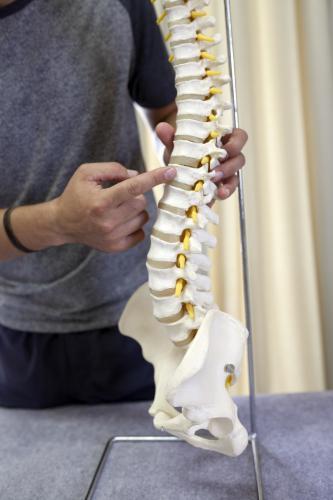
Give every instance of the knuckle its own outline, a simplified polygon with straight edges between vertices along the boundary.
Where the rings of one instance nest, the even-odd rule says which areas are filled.
[[[161,183],[161,171],[159,169],[156,171],[152,172],[152,178],[154,185],[157,185]]]
[[[92,215],[95,216],[99,217],[102,216],[105,210],[105,208],[103,204],[99,201],[93,203],[90,210]]]
[[[115,168],[124,168],[123,165],[122,165],[118,162],[110,162],[110,165]]]
[[[234,175],[233,182],[231,184],[230,189],[232,193],[236,190],[235,189],[239,186],[239,179],[238,175]]]
[[[239,156],[240,167],[242,168],[246,163],[246,158],[244,154],[242,153],[240,153]]]
[[[117,244],[113,241],[108,241],[106,242],[105,242],[103,246],[104,246],[104,251],[111,253],[112,253],[118,252],[118,249]]]
[[[129,196],[135,197],[139,195],[140,193],[140,187],[137,183],[132,181],[132,182],[129,183],[127,188]]]
[[[99,225],[99,229],[102,235],[107,236],[111,233],[113,229],[113,225],[111,221],[110,223],[109,221],[107,222],[101,222]]]
[[[147,206],[147,202],[146,198],[142,195],[142,196],[136,198],[132,200],[131,206],[134,211],[140,211],[138,212],[145,210]]]
[[[111,223],[110,226],[110,230],[107,236],[110,241],[116,241],[121,238],[124,234],[124,229],[123,225],[118,225]]]
[[[116,241],[113,241],[111,246],[114,252],[119,252],[123,251],[127,249],[126,242],[127,241],[123,238]]]
[[[133,241],[132,247],[133,246],[138,243],[144,240],[145,236],[145,234],[143,230],[142,229],[138,231],[137,231],[135,235],[135,239]]]
[[[147,211],[143,211],[143,220],[144,222],[142,223],[146,224],[149,220],[150,217],[148,212]]]
[[[127,170],[123,165],[118,162],[111,162],[110,165],[113,170],[120,174],[123,174],[127,176]]]
[[[243,136],[245,144],[248,140],[248,134],[245,130],[241,129]]]
[[[143,208],[141,209],[145,209],[147,207],[148,203],[146,197],[143,195],[141,195],[140,200],[141,205],[140,203],[140,206]]]

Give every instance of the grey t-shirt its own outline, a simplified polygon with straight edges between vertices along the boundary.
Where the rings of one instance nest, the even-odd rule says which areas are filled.
[[[75,171],[82,163],[116,161],[131,169],[144,170],[133,106],[133,100],[148,108],[162,107],[172,102],[175,96],[173,71],[169,63],[150,0],[18,0],[0,11],[0,207],[37,203],[52,199],[60,194]],[[118,254],[106,254],[81,245],[67,245],[51,248],[7,262],[0,262],[0,324],[18,330],[61,333],[89,330],[116,324],[126,302],[136,288],[147,279],[145,264],[149,243],[149,234],[156,210],[153,195],[148,193],[151,222],[146,227],[146,239],[134,248]]]

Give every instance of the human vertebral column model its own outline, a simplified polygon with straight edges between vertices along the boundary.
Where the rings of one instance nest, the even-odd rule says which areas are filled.
[[[237,409],[228,392],[229,386],[236,381],[248,332],[239,322],[219,310],[214,302],[208,273],[211,266],[206,250],[215,246],[215,239],[207,230],[208,222],[218,224],[218,218],[210,207],[215,194],[214,169],[226,155],[220,138],[231,130],[222,123],[223,111],[230,106],[222,100],[222,86],[230,81],[220,69],[225,59],[213,56],[209,49],[221,41],[220,35],[207,36],[205,29],[215,26],[215,19],[202,10],[211,0],[164,0],[164,11],[159,21],[165,18],[168,25],[171,54],[170,59],[175,67],[178,111],[174,147],[169,164],[177,169],[176,179],[166,185],[158,207],[158,217],[151,236],[151,246],[147,261],[149,283],[141,287],[130,300],[120,321],[121,331],[139,341],[146,359],[154,364],[156,388],[155,400],[150,410],[156,427],[166,430],[196,446],[214,450],[232,456],[240,454],[246,446],[248,439],[247,432],[237,418]],[[202,429],[210,433],[209,438],[197,435]]]

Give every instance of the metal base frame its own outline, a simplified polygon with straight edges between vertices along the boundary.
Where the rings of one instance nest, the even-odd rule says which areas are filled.
[[[264,500],[262,477],[259,454],[259,444],[257,435],[255,393],[254,362],[252,336],[252,327],[250,293],[248,255],[246,227],[244,187],[242,170],[239,173],[239,182],[238,195],[240,228],[242,256],[243,278],[243,285],[246,321],[246,325],[249,332],[248,343],[248,356],[249,394],[250,423],[249,436],[249,443],[251,447],[257,490],[257,496],[258,500]],[[86,496],[84,500],[93,500],[99,480],[107,459],[115,444],[119,443],[142,442],[160,443],[171,442],[183,442],[177,438],[170,436],[166,437],[156,436],[117,436],[112,438],[107,442]],[[238,108],[235,67],[232,21],[230,0],[222,0],[224,3],[226,30],[229,68],[231,80],[231,97],[233,108],[232,118],[233,120],[233,128],[239,128]]]
[[[86,495],[84,500],[93,500],[98,486],[99,481],[110,453],[116,444],[121,443],[136,443],[140,442],[149,443],[167,443],[171,442],[180,443],[185,442],[173,436],[116,436],[109,439],[106,444]],[[263,493],[260,469],[259,457],[257,443],[257,438],[256,434],[249,435],[249,443],[251,447],[257,490],[257,500],[263,500]]]

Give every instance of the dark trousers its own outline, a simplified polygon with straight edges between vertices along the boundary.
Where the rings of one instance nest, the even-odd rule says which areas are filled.
[[[43,408],[71,404],[92,404],[128,401],[151,400],[154,394],[153,367],[143,359],[140,345],[130,338],[122,336],[116,326],[100,330],[66,334],[39,334],[12,330],[0,325],[0,406],[15,408]]]

